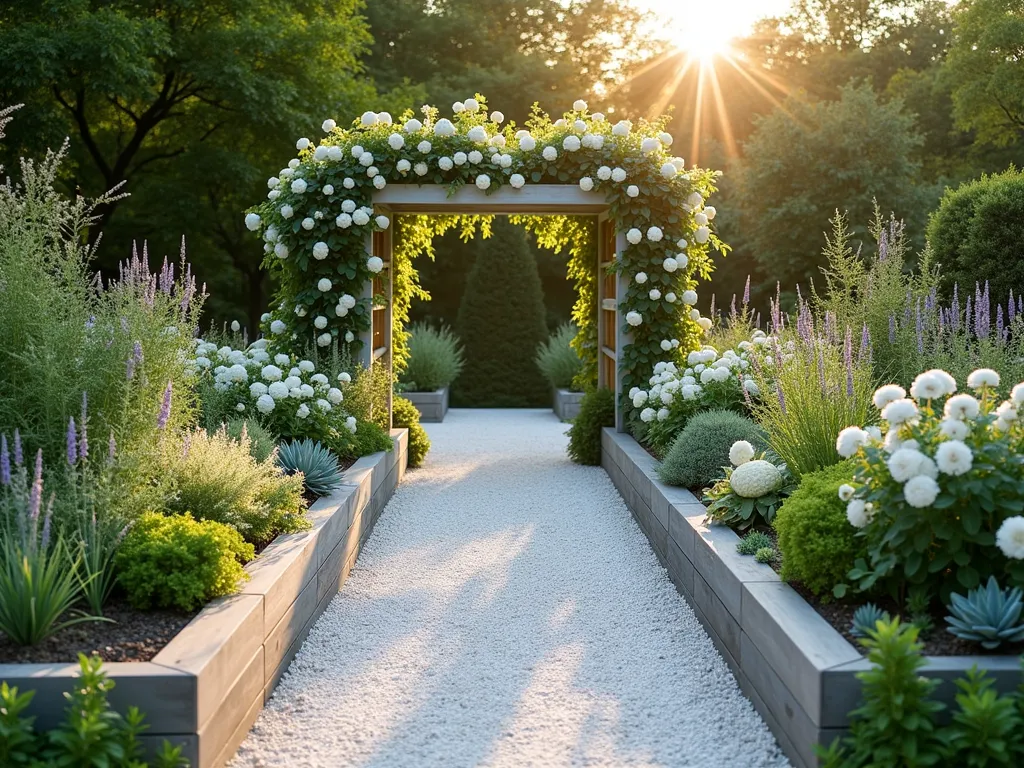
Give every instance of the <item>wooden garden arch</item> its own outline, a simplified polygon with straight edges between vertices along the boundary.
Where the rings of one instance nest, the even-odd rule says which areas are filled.
[[[578,185],[533,185],[517,190],[505,185],[489,195],[474,186],[466,185],[450,195],[447,187],[433,185],[393,184],[373,195],[374,212],[392,217],[403,214],[585,215],[598,217],[598,249],[594,268],[597,272],[598,334],[599,361],[598,385],[615,390],[617,430],[624,430],[621,402],[623,372],[619,365],[619,354],[631,341],[630,334],[624,331],[619,312],[620,297],[625,297],[626,279],[621,273],[608,274],[607,267],[621,256],[627,245],[625,235],[617,230],[615,221],[608,216],[608,205],[598,194],[582,191]],[[360,363],[368,367],[377,359],[391,367],[392,314],[389,300],[384,306],[374,306],[370,329],[360,334],[362,343]],[[366,251],[384,260],[385,268],[364,290],[363,298],[371,300],[374,295],[392,296],[392,263],[394,226],[367,236]],[[391,395],[389,390],[388,407],[391,412]]]

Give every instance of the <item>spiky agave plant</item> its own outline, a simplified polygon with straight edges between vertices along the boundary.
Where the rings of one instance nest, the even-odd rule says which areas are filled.
[[[875,630],[878,621],[883,621],[887,622],[891,619],[888,612],[882,610],[872,603],[867,603],[856,610],[852,619],[851,634],[856,637],[867,637],[871,631]]]
[[[946,617],[949,632],[962,639],[979,642],[986,649],[994,649],[1004,642],[1010,643],[1024,641],[1024,624],[1020,623],[1023,605],[1021,588],[1001,589],[994,576],[990,576],[986,585],[969,591],[967,596],[952,593],[950,615]]]
[[[336,457],[331,451],[320,443],[308,438],[282,443],[278,448],[277,463],[289,474],[302,473],[307,491],[318,496],[325,496],[340,485],[342,478],[341,470]]]

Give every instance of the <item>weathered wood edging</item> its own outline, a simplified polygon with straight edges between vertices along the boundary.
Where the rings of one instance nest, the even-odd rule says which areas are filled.
[[[116,686],[109,699],[119,712],[136,704],[147,714],[146,742],[154,746],[165,739],[181,745],[193,768],[217,768],[231,759],[310,630],[348,576],[377,519],[405,473],[408,455],[408,431],[392,430],[393,451],[363,457],[345,472],[344,485],[329,496],[321,498],[309,510],[311,530],[277,537],[246,569],[252,577],[237,594],[211,601],[150,663],[108,663],[104,667]],[[37,729],[48,729],[61,720],[66,703],[62,693],[69,690],[78,671],[78,664],[0,664],[0,678],[24,691],[37,691],[27,715],[35,715]]]
[[[870,667],[863,655],[823,618],[770,567],[735,552],[739,537],[727,527],[704,525],[705,507],[688,491],[661,483],[657,478],[655,460],[630,436],[606,427],[602,437],[602,463],[675,584],[687,600],[749,699],[765,720],[794,765],[804,768],[817,765],[813,747],[817,743],[827,744],[847,730],[848,712],[859,704],[860,684],[854,674]],[[1014,691],[1021,682],[1020,660],[1011,656],[962,656],[929,658],[923,674],[948,681],[937,690],[937,698],[952,704],[956,689],[950,682],[975,665],[991,673],[1001,691]]]

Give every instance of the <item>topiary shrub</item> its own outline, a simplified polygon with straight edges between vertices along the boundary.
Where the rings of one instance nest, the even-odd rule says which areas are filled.
[[[571,460],[579,464],[590,465],[601,465],[601,436],[603,427],[613,427],[615,423],[615,396],[611,390],[603,388],[586,393],[582,399],[579,413],[568,432],[569,438],[568,453]]]
[[[748,418],[731,411],[721,410],[712,410],[699,413],[692,417],[673,443],[666,457],[658,469],[659,478],[667,484],[687,488],[705,488],[724,476],[724,468],[730,465],[729,452],[734,442],[745,440],[751,443],[760,451],[765,447],[766,437],[762,429]]]
[[[241,442],[243,429],[247,435],[250,454],[257,462],[262,463],[268,460],[276,447],[276,439],[268,430],[257,421],[246,419],[231,419],[226,423],[225,428],[228,436],[237,441]]]
[[[464,366],[463,349],[458,339],[449,327],[435,328],[425,323],[416,323],[411,326],[408,339],[409,357],[404,372],[399,376],[407,391],[431,392],[450,385],[457,377]]]
[[[1017,297],[1024,289],[1024,261],[1020,257],[1020,244],[1024,237],[1024,173],[1011,167],[1007,172],[978,178],[946,191],[936,211],[932,213],[927,230],[928,242],[936,260],[942,266],[941,285],[944,295],[951,296],[954,284],[959,284],[961,292],[973,290],[975,284],[989,282],[992,295],[1001,303],[1012,289]]]
[[[396,395],[393,399],[392,408],[392,420],[395,427],[405,428],[409,429],[408,463],[409,467],[419,467],[423,462],[431,446],[429,438],[426,431],[420,423],[420,413],[414,404],[407,399]]]
[[[782,578],[788,581],[798,581],[816,595],[829,594],[837,584],[844,583],[857,558],[865,556],[865,539],[854,536],[858,529],[848,523],[846,515],[846,503],[839,498],[839,488],[853,477],[854,470],[851,462],[847,461],[802,476],[800,484],[791,496],[784,501],[775,518],[773,525],[778,534],[778,546],[782,556]]]
[[[528,246],[524,231],[503,220],[495,220],[492,239],[475,241],[476,259],[468,277],[457,321],[458,333],[463,342],[467,363],[453,389],[453,401],[460,407],[523,407],[548,405],[550,398],[550,391],[539,369],[531,363],[539,345],[547,339],[543,293],[534,257]]]
[[[583,364],[578,354],[571,344],[578,332],[571,323],[565,323],[545,342],[540,345],[535,358],[540,371],[553,389],[571,389],[574,380],[581,370]]]
[[[231,526],[213,521],[197,521],[189,514],[165,516],[157,513],[149,512],[143,514],[130,529],[119,549],[116,558],[120,581],[131,604],[138,609],[175,608],[187,611],[195,610],[214,598],[233,593],[241,580],[247,577],[241,563],[254,558],[254,548]]]

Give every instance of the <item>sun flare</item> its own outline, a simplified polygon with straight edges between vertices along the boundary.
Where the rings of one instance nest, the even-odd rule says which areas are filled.
[[[673,45],[680,50],[701,61],[709,61],[715,57],[729,52],[732,37],[728,29],[715,28],[685,27],[674,30],[670,39]]]

